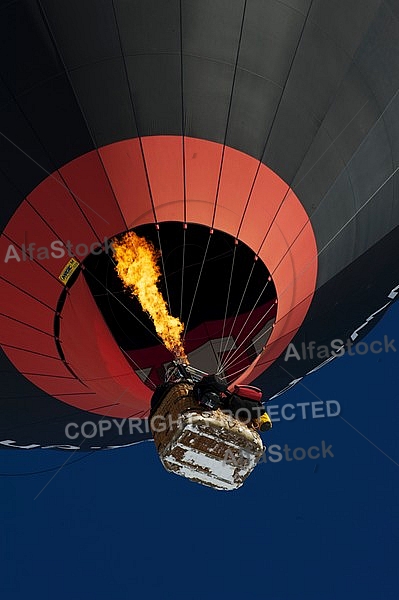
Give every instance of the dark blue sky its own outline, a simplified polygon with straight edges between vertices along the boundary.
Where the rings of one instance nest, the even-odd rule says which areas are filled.
[[[265,444],[288,444],[289,448],[329,445],[334,456],[310,460],[260,464],[241,489],[234,492],[217,492],[167,473],[160,464],[151,441],[126,449],[99,452],[61,470],[35,501],[35,497],[54,474],[1,478],[1,558],[0,586],[1,598],[55,600],[129,599],[134,598],[212,599],[241,598],[276,600],[342,600],[357,598],[364,600],[399,599],[398,543],[399,539],[399,408],[399,306],[397,302],[364,341],[395,339],[396,352],[341,357],[302,382],[322,400],[335,399],[341,404],[341,417],[302,420],[299,415],[292,421],[281,420],[264,438]],[[0,471],[7,474],[61,465],[68,455],[62,451],[0,451]],[[300,384],[272,403],[279,404],[318,401]]]

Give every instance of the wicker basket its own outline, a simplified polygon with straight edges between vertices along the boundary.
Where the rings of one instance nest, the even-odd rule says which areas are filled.
[[[254,468],[264,450],[262,441],[257,431],[220,410],[210,411],[201,407],[192,395],[192,385],[185,383],[178,383],[170,390],[152,416],[150,422],[155,444],[162,463],[167,470],[201,484],[221,490],[231,490],[239,488]]]

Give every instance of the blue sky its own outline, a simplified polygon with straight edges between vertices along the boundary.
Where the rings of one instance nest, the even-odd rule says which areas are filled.
[[[383,340],[384,334],[396,340],[396,352],[341,357],[302,382],[321,400],[337,400],[343,417],[301,419],[299,408],[295,420],[276,422],[272,431],[263,436],[266,445],[275,444],[292,448],[318,446],[324,441],[333,455],[315,460],[268,462],[258,466],[242,488],[234,492],[217,492],[165,472],[150,441],[130,448],[99,452],[62,469],[39,495],[54,473],[0,478],[1,533],[0,580],[1,598],[54,600],[115,599],[141,598],[208,599],[333,600],[360,597],[364,600],[395,599],[399,598],[399,571],[397,563],[399,544],[399,409],[399,303],[395,304],[364,341]],[[59,450],[0,451],[0,472],[12,474],[61,465],[68,455]],[[318,400],[300,384],[271,403],[280,405]]]

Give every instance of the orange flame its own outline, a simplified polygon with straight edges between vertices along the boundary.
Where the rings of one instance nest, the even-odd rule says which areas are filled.
[[[157,285],[161,272],[157,262],[161,252],[156,250],[151,242],[133,232],[128,232],[118,241],[114,241],[112,245],[116,262],[115,268],[124,285],[139,301],[143,309],[153,320],[156,332],[162,340],[165,346],[178,358],[186,360],[186,356],[181,339],[184,326],[179,319],[170,315],[167,305]]]

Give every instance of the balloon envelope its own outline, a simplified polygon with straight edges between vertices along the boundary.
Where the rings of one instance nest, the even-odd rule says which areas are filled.
[[[1,6],[0,103],[0,185],[2,201],[1,272],[2,354],[1,447],[67,447],[83,449],[122,446],[152,437],[146,423],[152,391],[171,360],[133,300],[120,289],[114,275],[110,242],[126,230],[143,231],[162,252],[163,290],[173,312],[185,322],[187,347],[194,366],[208,370],[219,367],[231,382],[260,384],[266,401],[285,389],[368,333],[398,295],[397,262],[399,207],[396,172],[399,153],[399,60],[399,10],[395,0],[337,2],[232,0],[176,1],[41,0],[38,4],[20,0]]]

